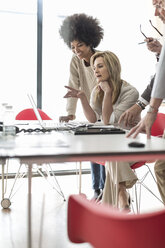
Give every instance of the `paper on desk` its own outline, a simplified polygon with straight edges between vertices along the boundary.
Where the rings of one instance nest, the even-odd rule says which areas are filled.
[[[31,134],[27,133],[28,134],[22,134],[11,137],[9,137],[1,136],[0,141],[0,148],[6,148],[10,149],[17,148],[30,148],[39,147],[37,148],[46,147],[44,148],[51,147],[55,147],[59,148],[64,147],[69,147],[68,143],[64,136],[61,134],[57,132],[44,134],[39,134],[35,133]]]

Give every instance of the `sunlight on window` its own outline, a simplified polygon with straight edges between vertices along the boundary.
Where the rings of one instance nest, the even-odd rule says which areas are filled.
[[[0,45],[0,69],[1,67],[0,79],[2,87],[0,93],[0,102],[7,102],[13,105],[16,113],[17,113],[24,108],[30,106],[28,101],[27,94],[29,91],[36,95],[36,77],[37,65],[36,60],[37,52],[37,43],[36,38],[37,30],[36,1],[26,1],[28,0],[12,1],[6,0],[0,2],[0,34],[1,38]]]

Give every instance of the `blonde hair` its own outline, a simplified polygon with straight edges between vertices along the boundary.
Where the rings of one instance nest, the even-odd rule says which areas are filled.
[[[94,63],[97,57],[102,57],[109,73],[111,83],[112,83],[113,90],[112,97],[112,104],[114,104],[117,100],[120,93],[122,83],[121,76],[121,67],[120,62],[117,56],[113,53],[109,51],[106,51],[102,52],[96,52],[91,58],[90,62],[92,67],[94,67]],[[96,99],[100,102],[103,100],[104,92],[99,90],[101,89],[98,86],[96,94]]]

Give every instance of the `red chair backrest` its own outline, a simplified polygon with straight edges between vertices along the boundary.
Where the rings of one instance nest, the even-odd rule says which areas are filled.
[[[25,109],[20,112],[17,114],[15,119],[18,120],[37,120],[37,118],[33,109],[31,108],[27,108],[29,109]],[[51,120],[51,118],[45,113],[40,109],[38,109],[41,116],[42,120]]]
[[[156,136],[162,136],[165,128],[165,114],[161,113],[159,113],[158,112],[157,117],[154,123],[153,124],[152,128],[151,129],[151,135]]]
[[[121,247],[132,248],[164,248],[165,244],[164,225],[165,227],[165,210],[145,214],[129,215],[125,213],[106,205],[94,203],[93,201],[90,201],[80,195],[70,195],[68,203],[68,235],[70,240],[74,243],[80,243],[89,242],[93,247],[98,248],[117,248]]]

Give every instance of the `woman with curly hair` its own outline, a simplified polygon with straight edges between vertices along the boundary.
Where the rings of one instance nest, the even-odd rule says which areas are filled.
[[[69,86],[73,87],[77,89],[81,88],[86,94],[88,100],[90,99],[90,95],[93,88],[96,84],[96,80],[94,76],[93,71],[90,65],[90,59],[92,55],[96,52],[95,49],[99,44],[104,34],[103,30],[99,24],[98,20],[84,14],[76,14],[69,16],[64,20],[62,25],[59,31],[60,35],[64,41],[67,45],[72,51],[74,53],[70,65],[70,73]],[[63,121],[67,122],[76,118],[75,114],[76,110],[77,100],[75,99],[68,99],[66,110],[68,114],[67,116],[61,116],[59,121]]]
[[[113,53],[109,51],[103,52],[96,52],[91,58],[91,65],[93,69],[97,84],[93,89],[91,95],[90,104],[83,90],[78,90],[68,86],[64,86],[69,90],[64,97],[67,98],[73,98],[80,99],[83,109],[84,113],[86,117],[89,122],[93,123],[97,122],[98,119],[102,119],[105,125],[112,124],[116,126],[120,117],[123,112],[134,104],[137,100],[139,95],[137,90],[131,85],[125,81],[121,79],[121,66],[118,57]],[[119,202],[118,204],[121,209],[125,209],[129,210],[129,197],[126,188],[130,188],[134,185],[137,180],[137,178],[130,167],[131,163],[125,162],[117,162],[118,166],[118,177],[117,175],[119,186]],[[110,193],[111,192],[105,185],[104,194],[104,201],[112,203],[112,199]],[[107,195],[106,190],[108,193]]]
[[[69,86],[74,88],[78,90],[80,89],[84,92],[89,102],[90,96],[93,89],[96,85],[96,79],[94,75],[93,71],[90,65],[90,58],[96,51],[95,49],[103,38],[104,32],[97,19],[82,13],[83,14],[76,14],[66,17],[63,22],[60,28],[59,32],[61,37],[67,45],[73,52],[73,56],[70,63],[70,71]],[[101,192],[104,187],[105,177],[105,170],[104,166],[95,163],[91,163],[92,185],[94,192],[94,200],[98,198]],[[76,110],[77,103],[77,99],[71,98],[67,100],[67,107],[66,105],[67,116],[62,116],[59,118],[60,122],[67,122],[76,118],[75,114]]]

